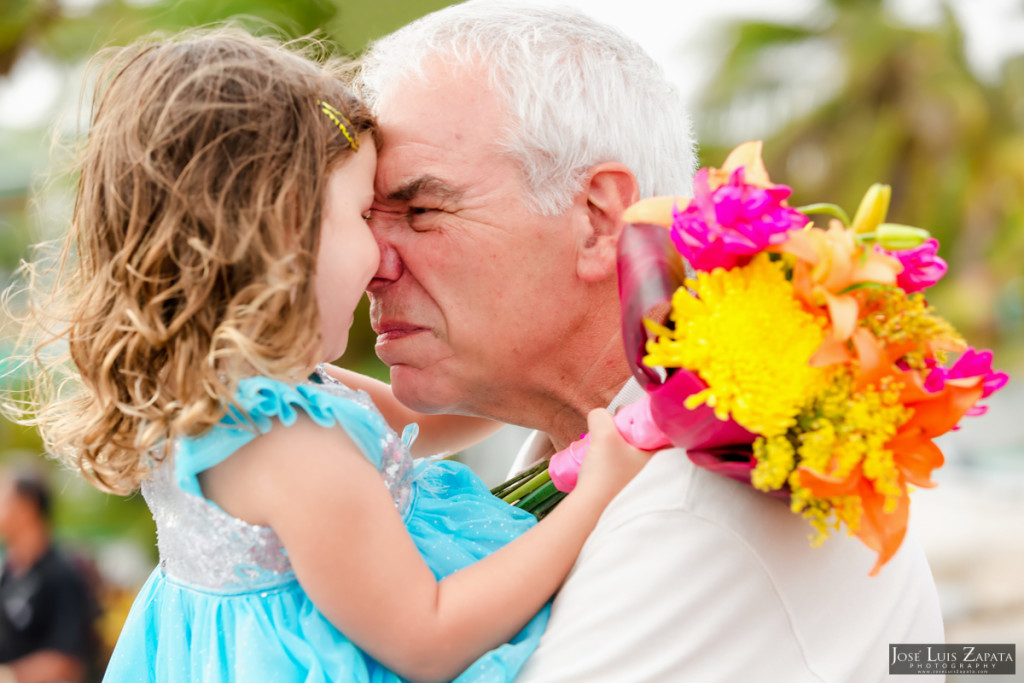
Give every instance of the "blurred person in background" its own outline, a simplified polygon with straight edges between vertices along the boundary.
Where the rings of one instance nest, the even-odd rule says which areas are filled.
[[[3,559],[0,565],[0,683],[76,683],[86,680],[93,651],[92,625],[95,609],[86,581],[74,564],[54,546],[51,533],[51,494],[47,481],[41,473],[31,468],[17,467],[0,470],[0,542],[3,548]]]

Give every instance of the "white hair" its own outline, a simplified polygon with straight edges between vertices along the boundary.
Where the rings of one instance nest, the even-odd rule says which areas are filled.
[[[696,159],[692,129],[677,88],[668,81],[659,65],[637,44],[616,29],[600,23],[571,7],[538,6],[502,0],[472,0],[428,15],[373,43],[363,59],[359,85],[372,110],[376,110],[392,85],[410,77],[425,78],[424,64],[434,56],[463,67],[483,70],[495,91],[504,99],[513,123],[498,138],[499,149],[520,166],[533,209],[544,215],[560,214],[570,206],[588,169],[601,162],[622,162],[635,174],[641,196],[690,194]]]

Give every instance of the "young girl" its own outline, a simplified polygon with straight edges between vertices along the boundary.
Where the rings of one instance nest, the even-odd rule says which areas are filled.
[[[544,605],[561,583],[604,507],[647,459],[619,439],[605,411],[590,415],[594,442],[578,488],[542,523],[498,500],[463,466],[445,461],[412,461],[407,445],[386,423],[367,394],[345,386],[317,364],[342,355],[356,304],[378,264],[378,249],[367,225],[376,160],[374,123],[337,79],[333,64],[317,65],[279,46],[237,32],[219,31],[117,50],[102,75],[84,153],[74,215],[54,296],[37,304],[37,312],[61,319],[74,383],[61,382],[43,350],[36,354],[48,394],[37,400],[32,416],[53,451],[70,456],[90,479],[106,488],[126,493],[140,485],[157,522],[160,565],[140,592],[109,665],[105,681],[276,681],[511,680],[536,645],[547,617]],[[397,425],[419,420],[427,452],[456,449],[487,431],[469,418],[426,418],[404,409],[374,386]]]

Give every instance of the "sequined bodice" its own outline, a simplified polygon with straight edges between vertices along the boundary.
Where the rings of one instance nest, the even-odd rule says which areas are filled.
[[[185,491],[177,483],[174,472],[176,455],[172,454],[142,485],[142,492],[153,514],[157,529],[160,564],[165,575],[178,582],[198,588],[227,593],[255,592],[286,584],[295,578],[287,552],[272,528],[250,524],[231,516],[209,501]],[[380,436],[381,457],[378,468],[399,512],[405,514],[412,496],[413,462],[406,442],[416,434],[414,426],[403,440],[388,428]],[[319,390],[355,403],[379,415],[369,396],[362,391],[353,391],[319,369],[317,373],[321,383],[309,384]]]
[[[176,581],[193,586],[221,591],[248,591],[274,587],[294,580],[294,575],[286,551],[272,528],[252,525],[233,517],[205,499],[186,493],[173,481],[173,463],[169,458],[142,486],[142,492],[156,522],[160,565],[165,574]]]

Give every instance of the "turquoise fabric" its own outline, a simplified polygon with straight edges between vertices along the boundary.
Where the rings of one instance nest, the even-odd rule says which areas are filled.
[[[180,565],[164,557],[136,598],[103,681],[143,681],[183,683],[330,681],[386,683],[403,680],[357,648],[318,612],[290,572],[279,573],[268,583],[267,576],[256,576],[235,585],[201,586],[179,580],[164,568]],[[314,384],[292,386],[261,377],[242,381],[236,398],[242,412],[235,410],[206,435],[182,442],[174,457],[174,483],[193,504],[202,494],[196,477],[257,436],[246,424],[264,434],[278,423],[292,424],[300,410],[326,429],[341,426],[380,470],[382,453],[396,438],[363,394],[362,402],[333,394]],[[413,540],[436,577],[443,578],[504,546],[536,523],[533,517],[494,498],[480,479],[465,466],[451,461],[415,461],[408,504],[402,516]],[[512,681],[537,644],[548,620],[547,606],[510,642],[485,654],[456,679],[459,683]],[[203,498],[201,507],[215,519],[227,514]],[[199,528],[185,530],[198,535],[218,532],[217,522]],[[202,568],[203,557],[186,557],[189,569]],[[178,521],[190,518],[173,510],[169,517]],[[161,513],[154,507],[160,535]],[[150,505],[163,498],[147,495]]]

